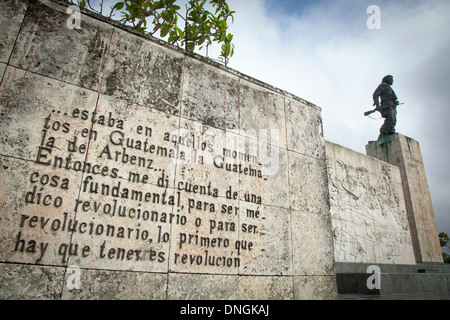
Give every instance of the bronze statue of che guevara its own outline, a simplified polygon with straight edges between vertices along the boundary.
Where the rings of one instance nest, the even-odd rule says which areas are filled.
[[[393,84],[393,75],[386,75],[382,80],[382,82],[375,91],[373,95],[374,106],[376,106],[376,110],[380,112],[382,116],[385,120],[384,123],[380,129],[380,134],[378,140],[382,139],[395,133],[395,128],[397,120],[397,107],[399,104],[397,97],[394,91],[391,87]]]

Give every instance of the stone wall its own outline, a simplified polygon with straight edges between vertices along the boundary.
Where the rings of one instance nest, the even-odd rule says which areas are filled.
[[[400,168],[327,141],[326,146],[326,152],[328,159],[329,187],[330,191],[330,203],[335,249],[335,261],[345,263],[398,264],[415,264],[414,254],[402,185]]]
[[[0,298],[7,299],[326,299],[336,297],[336,285],[326,163],[320,109],[306,101],[201,57],[183,52],[160,41],[137,33],[92,14],[82,13],[80,29],[67,28],[67,7],[63,2],[10,0],[0,3],[0,138],[0,284]]]
[[[403,188],[414,250],[416,261],[426,263],[442,263],[443,261],[436,223],[423,160],[419,143],[413,139],[400,134],[395,134],[379,141],[373,142],[366,145],[366,151],[368,155],[397,166],[400,170],[403,183]]]

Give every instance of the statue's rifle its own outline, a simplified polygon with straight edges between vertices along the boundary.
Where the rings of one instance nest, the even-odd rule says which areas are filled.
[[[371,114],[376,112],[377,111],[381,112],[381,108],[377,107],[375,109],[365,112],[364,115],[367,116],[371,115]],[[399,105],[403,105],[405,103],[399,103],[395,106]]]

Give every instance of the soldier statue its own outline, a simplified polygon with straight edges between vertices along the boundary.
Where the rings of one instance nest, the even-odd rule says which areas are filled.
[[[393,75],[386,75],[382,80],[382,82],[375,91],[373,95],[374,105],[376,108],[375,110],[379,111],[384,119],[385,119],[384,123],[380,129],[380,134],[378,140],[382,139],[395,133],[395,128],[397,120],[397,107],[399,104],[397,97],[394,91],[391,87],[393,84]],[[381,106],[379,100],[379,99],[381,99]]]

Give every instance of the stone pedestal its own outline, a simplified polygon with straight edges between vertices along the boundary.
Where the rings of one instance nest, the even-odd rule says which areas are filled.
[[[400,168],[406,205],[407,213],[409,221],[416,262],[443,262],[436,224],[423,161],[420,149],[419,143],[411,138],[398,134],[393,135],[377,141],[371,142],[366,146],[366,154],[399,167]]]

